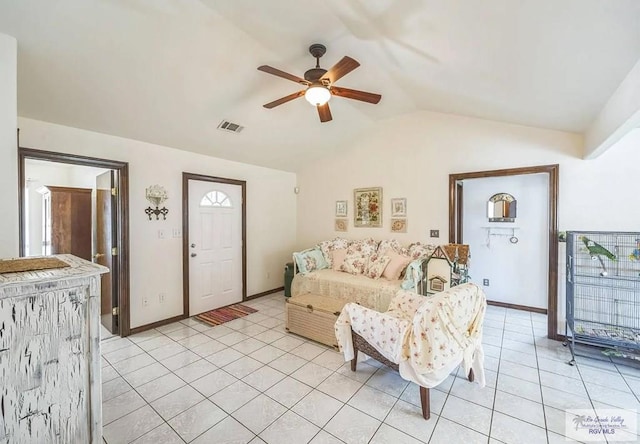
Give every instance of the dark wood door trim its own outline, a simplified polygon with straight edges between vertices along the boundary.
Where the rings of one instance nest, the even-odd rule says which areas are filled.
[[[26,181],[25,172],[25,160],[30,159],[116,170],[118,174],[118,193],[117,198],[118,224],[118,237],[115,243],[118,249],[117,264],[120,279],[118,284],[120,319],[120,328],[119,335],[123,337],[130,335],[130,280],[129,239],[129,184],[128,163],[124,162],[63,153],[39,150],[23,147],[18,147],[18,184],[19,212],[19,256],[24,256],[25,219],[24,196],[24,189]]]
[[[479,178],[523,175],[544,173],[548,174],[548,236],[549,240],[548,251],[548,305],[547,309],[548,321],[548,338],[559,340],[560,336],[557,331],[558,299],[558,222],[559,164],[554,165],[547,165],[495,170],[452,174],[449,175],[449,242],[455,242],[457,221],[456,220],[456,183],[461,180]]]
[[[189,314],[189,246],[190,242],[189,237],[189,180],[194,180],[221,183],[237,185],[241,186],[242,200],[241,214],[242,218],[241,234],[242,238],[242,300],[247,301],[246,254],[247,249],[246,234],[246,181],[218,177],[191,173],[183,172],[182,192],[183,238],[183,316],[188,318]]]

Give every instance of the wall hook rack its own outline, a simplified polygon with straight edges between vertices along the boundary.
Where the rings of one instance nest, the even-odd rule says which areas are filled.
[[[481,228],[487,230],[487,237],[486,244],[487,248],[490,248],[490,240],[492,236],[509,237],[509,243],[515,244],[519,242],[519,239],[516,235],[516,231],[520,227],[506,227],[488,226],[487,226]]]
[[[149,220],[152,220],[152,215],[156,215],[156,220],[159,220],[161,214],[163,216],[163,220],[166,220],[166,215],[167,215],[169,211],[166,207],[160,208],[156,206],[155,209],[151,207],[146,208],[145,211],[149,218]]]
[[[161,214],[163,216],[163,220],[166,220],[166,216],[168,213],[167,207],[159,208],[160,204],[167,200],[168,196],[165,188],[159,185],[154,185],[145,189],[146,199],[155,206],[155,208],[151,207],[151,206],[145,209],[145,212],[148,216],[151,221],[154,214],[157,220],[159,220]]]

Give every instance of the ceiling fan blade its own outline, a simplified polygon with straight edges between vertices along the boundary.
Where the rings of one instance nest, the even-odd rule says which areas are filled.
[[[351,99],[357,100],[374,104],[377,104],[381,99],[381,95],[357,90],[332,86],[330,90],[334,95]]]
[[[267,65],[263,65],[256,68],[260,71],[270,74],[302,84],[309,85],[308,81],[302,78],[285,72]]]
[[[266,108],[271,109],[275,107],[295,99],[304,95],[306,90],[302,90],[297,92],[281,98],[267,104],[263,105]]]
[[[321,105],[317,106],[318,111],[321,123],[322,122],[327,122],[332,120],[332,117],[330,109],[328,103],[323,104],[325,105]]]
[[[327,73],[321,78],[325,79],[329,79],[332,84],[339,79],[349,73],[355,69],[360,66],[359,62],[347,56],[343,57],[343,58],[327,71]]]

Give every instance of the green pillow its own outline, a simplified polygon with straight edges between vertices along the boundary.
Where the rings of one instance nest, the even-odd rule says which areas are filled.
[[[317,247],[298,252],[294,252],[293,255],[300,273],[304,274],[316,270],[328,268],[328,264],[321,250]]]

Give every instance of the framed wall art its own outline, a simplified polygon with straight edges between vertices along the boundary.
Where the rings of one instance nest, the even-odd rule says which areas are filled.
[[[336,205],[335,214],[336,217],[347,217],[347,208],[348,208],[346,199],[342,201],[336,201]]]
[[[347,231],[348,223],[348,219],[344,218],[336,218],[335,221],[335,226],[334,224],[335,231],[341,232],[345,232]]]
[[[406,198],[391,198],[391,217],[406,217],[407,213],[406,204]]]
[[[391,232],[396,233],[406,233],[407,231],[407,219],[403,218],[392,218],[391,221]]]
[[[382,227],[382,187],[377,187],[375,188],[366,188],[354,189],[354,227]]]

